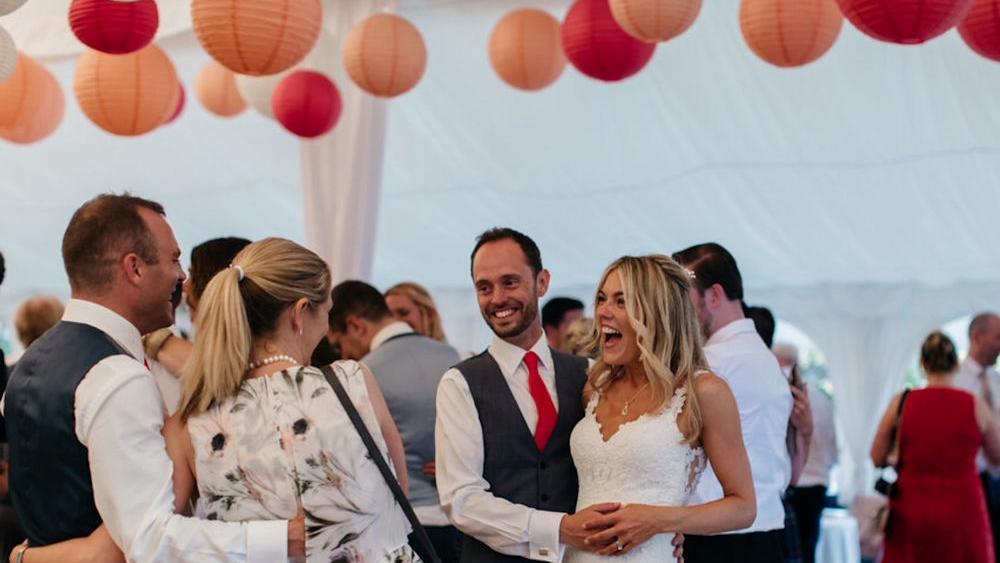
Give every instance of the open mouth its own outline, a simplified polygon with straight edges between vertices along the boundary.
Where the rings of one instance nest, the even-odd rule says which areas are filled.
[[[504,321],[509,319],[519,310],[515,307],[506,307],[504,308],[499,308],[492,311],[491,316],[499,321]]]
[[[622,338],[622,333],[616,329],[608,326],[601,326],[601,332],[603,337],[603,341],[605,349],[613,348],[621,342]]]

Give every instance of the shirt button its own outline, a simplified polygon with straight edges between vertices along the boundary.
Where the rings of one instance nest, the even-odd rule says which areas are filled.
[[[546,548],[540,548],[539,551],[539,555],[542,556],[548,556],[549,554],[549,550]]]

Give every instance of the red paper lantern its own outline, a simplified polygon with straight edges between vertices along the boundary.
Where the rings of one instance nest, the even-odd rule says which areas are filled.
[[[70,26],[78,39],[86,45],[98,51],[111,54],[127,54],[138,50],[149,44],[155,36],[159,22],[157,6],[154,0],[138,0],[125,2],[113,0],[73,0],[69,13]]]
[[[967,16],[958,27],[959,34],[969,47],[982,56],[1000,62],[1000,0],[976,0]]]
[[[939,36],[958,24],[970,10],[973,0],[837,0],[845,17],[862,32],[878,40],[901,44],[919,44]]]
[[[795,67],[811,63],[823,55],[832,47],[840,32],[844,19],[835,0],[741,0],[740,25],[745,40],[755,54],[767,62],[780,67]]]
[[[186,93],[182,83],[178,82],[178,97],[176,107],[171,115],[164,124],[167,124],[174,122],[181,114],[186,104]]]
[[[607,0],[577,0],[570,9],[562,25],[562,41],[565,53],[570,62],[582,73],[593,78],[605,81],[619,81],[635,74],[643,68],[651,58],[655,50],[655,44],[641,41],[624,32],[613,17]]]
[[[321,73],[307,70],[301,70],[290,74],[276,87],[272,97],[272,108],[275,118],[288,130],[294,134],[306,138],[313,138],[325,134],[333,128],[341,114],[342,103],[339,91],[331,80]]]

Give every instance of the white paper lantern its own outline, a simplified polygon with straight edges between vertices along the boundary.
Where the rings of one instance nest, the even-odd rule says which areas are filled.
[[[14,72],[18,58],[15,44],[12,38],[6,30],[0,27],[0,83],[6,81]]]
[[[16,10],[22,6],[27,0],[0,0],[0,16],[6,15]]]
[[[259,113],[265,117],[275,119],[271,105],[271,100],[273,92],[278,85],[292,70],[273,75],[259,76],[236,75],[236,87],[245,101]]]

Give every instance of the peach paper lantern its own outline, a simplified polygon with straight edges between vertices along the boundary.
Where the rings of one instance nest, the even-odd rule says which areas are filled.
[[[51,73],[29,56],[19,53],[17,65],[14,73],[9,80],[0,85],[0,137],[15,143],[26,144],[42,140],[56,130],[64,115],[65,101],[60,85]]]
[[[974,51],[982,56],[1000,62],[1000,0],[975,0],[972,8],[967,16],[958,27],[959,34],[965,43]]]
[[[290,68],[302,60],[312,49],[320,32],[323,12],[321,0],[259,0],[247,1],[219,0],[193,0],[191,6],[193,27],[200,43],[207,52],[222,65],[239,74],[255,76],[276,74]]]
[[[376,96],[390,98],[400,95],[415,87],[422,77],[426,68],[427,54],[423,38],[415,26],[405,19],[397,15],[384,13],[371,16],[355,26],[345,38],[342,49],[343,63],[352,81],[361,89]]]
[[[781,67],[797,67],[813,62],[826,53],[835,43],[843,24],[843,16],[835,0],[742,0],[740,8],[740,25],[744,39],[755,54],[768,63]]]
[[[92,50],[86,51],[80,58],[75,77],[74,90],[80,107],[90,120],[103,129],[116,135],[135,136],[144,134],[167,122],[174,112],[179,99],[179,83],[174,67],[167,55],[154,43],[140,50],[126,55],[110,55]]]
[[[702,0],[610,0],[609,3],[614,19],[625,32],[638,39],[648,42],[660,42],[669,40],[685,32],[695,21],[702,7]]]
[[[543,89],[557,80],[563,71],[567,62],[562,49],[560,25],[558,20],[546,12],[535,9],[521,9],[509,13],[500,20],[494,28],[489,41],[489,53],[492,66],[501,79],[513,87],[531,91]]]
[[[234,73],[220,64],[214,61],[206,65],[197,78],[196,89],[197,96],[202,105],[210,112],[222,117],[231,117],[239,114],[246,110],[247,104],[238,90]]]

